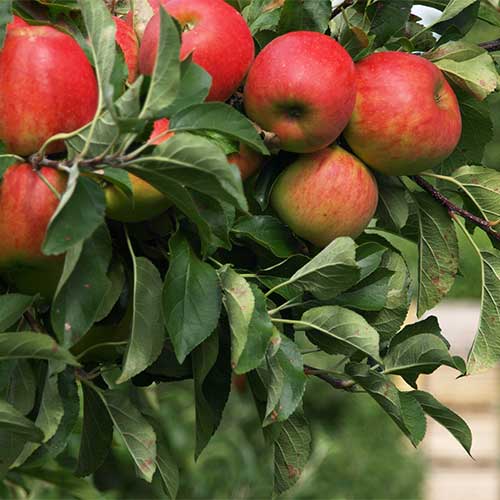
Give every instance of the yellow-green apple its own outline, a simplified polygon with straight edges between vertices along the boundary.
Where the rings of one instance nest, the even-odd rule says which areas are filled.
[[[329,36],[313,32],[299,31],[286,34],[275,39],[260,52],[249,72],[244,91],[244,104],[248,116],[264,129],[276,133],[280,141],[282,150],[301,153],[313,152],[324,148],[333,142],[340,134],[349,121],[355,102],[355,70],[353,61],[344,48]]]
[[[242,143],[240,142],[239,151],[228,155],[227,158],[230,163],[234,164],[239,168],[242,179],[245,180],[259,170],[263,162],[263,156],[259,153]],[[172,132],[168,132],[169,126],[169,120],[165,118],[154,121],[154,126],[149,141],[150,144],[159,145],[175,134]]]
[[[207,100],[218,101],[223,101],[229,98],[243,80],[253,60],[254,54],[254,44],[251,33],[244,19],[238,11],[222,0],[169,0],[161,2],[168,13],[179,22],[183,30],[180,57],[182,61],[192,53],[193,61],[205,69],[212,76],[212,85]],[[142,74],[150,75],[154,69],[159,37],[160,15],[158,11],[151,19],[146,28],[141,42],[139,66]]]
[[[55,288],[62,263],[61,257],[50,257],[43,254],[41,249],[49,222],[58,205],[59,201],[55,194],[34,171],[31,165],[24,163],[7,168],[0,185],[0,255],[0,269],[4,277],[15,284],[19,290],[25,293],[39,292],[49,296]],[[63,193],[66,187],[67,179],[65,174],[52,168],[44,167],[39,171],[45,178],[59,193]]]
[[[320,247],[325,246],[339,236],[349,236],[354,238],[360,235],[370,222],[376,210],[378,198],[378,189],[376,181],[368,168],[356,157],[338,146],[333,146],[314,153],[301,155],[298,159],[284,170],[275,183],[271,196],[271,203],[278,216],[299,236]]]
[[[128,70],[128,83],[132,83],[136,80],[138,72],[139,50],[139,45],[137,37],[132,25],[118,17],[114,16],[113,18],[116,26],[116,35],[115,33],[116,42],[122,51]]]
[[[461,115],[456,96],[442,73],[434,64],[419,56],[398,52],[381,52],[369,56],[357,64],[357,95],[355,107],[349,124],[344,133],[345,138],[356,155],[375,170],[388,175],[410,175],[435,166],[448,157],[456,147],[461,135]]]
[[[48,138],[60,132],[69,132],[79,128],[91,120],[96,110],[98,97],[98,89],[94,72],[82,49],[72,37],[49,26],[19,26],[8,30],[3,48],[0,53],[0,139],[6,146],[9,152],[21,155],[28,155],[37,151]],[[64,143],[59,141],[51,144],[48,153],[64,150]]]

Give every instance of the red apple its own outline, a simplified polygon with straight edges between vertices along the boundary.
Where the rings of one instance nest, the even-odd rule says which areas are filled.
[[[29,26],[29,25],[25,20],[18,16],[14,15],[13,14],[13,18],[11,22],[7,24],[7,30],[10,30],[17,27]]]
[[[48,138],[60,132],[70,132],[83,126],[93,118],[98,103],[98,91],[96,79],[92,67],[86,57],[84,52],[72,37],[48,26],[28,26],[9,29],[0,56],[0,140],[4,142],[9,152],[21,155],[28,155],[37,151]],[[51,144],[48,152],[63,151],[64,145],[62,140]]]
[[[0,240],[0,269],[10,282],[14,282],[23,293],[47,292],[55,288],[62,261],[57,257],[50,257],[43,254],[41,249],[49,222],[58,206],[59,200],[51,190],[40,178],[29,163],[10,166],[3,177],[0,187]],[[62,194],[66,187],[66,175],[52,168],[43,167],[40,172],[57,191]]]
[[[311,152],[322,149],[332,143],[340,134],[349,121],[355,102],[355,71],[352,59],[342,46],[328,36],[313,32],[300,31],[286,34],[275,39],[260,52],[250,70],[244,90],[244,104],[248,116],[264,129],[276,133],[281,142],[281,149],[293,152]]]
[[[254,54],[254,44],[249,28],[240,13],[222,0],[171,0],[162,2],[167,12],[181,24],[183,30],[180,57],[182,61],[192,53],[194,62],[203,67],[212,77],[212,85],[207,100],[218,101],[224,101],[231,96],[243,80],[253,60]],[[142,74],[150,75],[154,68],[158,44],[160,16],[159,12],[152,17],[147,26],[141,44],[139,65]]]
[[[116,42],[122,51],[128,70],[128,82],[132,83],[136,80],[138,71],[139,45],[138,40],[132,25],[126,21],[118,17],[114,16],[113,18],[116,26]]]
[[[400,52],[383,52],[371,55],[357,64],[357,96],[355,108],[349,124],[344,133],[345,138],[355,153],[372,168],[388,175],[410,175],[436,166],[451,154],[457,145],[461,135],[461,114],[455,94],[442,73],[435,65],[419,56]]]
[[[370,170],[357,158],[337,145],[311,154],[302,155],[280,175],[274,186],[271,196],[271,203],[280,218],[299,236],[320,247],[325,246],[339,236],[358,237],[367,226],[375,213],[378,200],[378,187]]]
[[[255,173],[262,166],[263,158],[261,154],[243,144],[240,144],[238,152],[227,155],[228,162],[234,164],[239,168],[242,179],[245,180]],[[172,132],[168,133],[169,121],[166,117],[155,121],[154,123],[153,130],[149,139],[150,144],[159,145],[175,134]]]

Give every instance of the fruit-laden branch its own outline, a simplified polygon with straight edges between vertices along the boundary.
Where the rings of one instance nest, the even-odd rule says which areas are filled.
[[[453,203],[441,193],[431,184],[419,176],[410,176],[410,178],[426,191],[436,200],[447,209],[450,214],[457,214],[470,221],[474,224],[482,229],[496,240],[500,241],[500,233],[493,229],[493,224],[489,221],[476,216],[470,212],[457,206]]]
[[[82,159],[78,161],[78,165],[82,167],[95,168],[99,168],[104,166],[121,167],[125,161],[131,159],[125,156],[113,155],[107,155],[86,159]],[[53,160],[46,157],[41,157],[34,153],[29,159],[30,164],[37,170],[42,167],[49,167],[61,170],[66,170],[71,167],[72,162],[69,160]]]
[[[495,39],[497,40],[493,40],[480,43],[478,45],[483,48],[489,52],[492,52],[500,50],[500,39]]]
[[[354,380],[336,378],[331,375],[325,371],[308,365],[304,365],[304,374],[309,375],[315,376],[320,379],[324,381],[330,385],[334,388],[348,391],[352,391],[355,384]]]

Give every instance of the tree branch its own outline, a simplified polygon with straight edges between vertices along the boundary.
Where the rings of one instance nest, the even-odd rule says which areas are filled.
[[[457,214],[470,221],[498,241],[500,241],[500,233],[493,229],[494,223],[476,216],[470,212],[457,206],[453,203],[441,193],[431,184],[418,175],[409,177],[417,184],[426,191],[437,201],[447,209],[450,214]]]
[[[479,43],[478,45],[483,48],[488,52],[492,52],[500,50],[500,39],[495,39],[497,40],[493,40]]]
[[[324,381],[334,388],[347,391],[351,391],[356,383],[353,380],[336,378],[329,374],[325,371],[308,365],[304,365],[304,373],[307,375],[311,375],[316,377]]]

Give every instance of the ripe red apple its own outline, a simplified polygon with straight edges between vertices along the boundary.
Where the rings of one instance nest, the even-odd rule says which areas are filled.
[[[263,162],[263,156],[259,153],[243,144],[240,144],[239,151],[228,155],[227,158],[230,163],[234,164],[239,168],[242,179],[245,180],[259,170]],[[168,133],[169,121],[166,117],[155,121],[154,123],[153,130],[149,139],[150,144],[158,145],[170,138],[174,133]]]
[[[25,293],[46,292],[55,288],[62,263],[61,258],[45,256],[41,250],[49,222],[60,202],[51,190],[40,178],[29,163],[10,166],[3,177],[0,187],[0,263],[0,269],[10,282],[14,282],[19,290]],[[43,167],[40,172],[61,195],[66,187],[66,175],[52,168]]]
[[[122,52],[128,69],[128,83],[132,83],[136,80],[138,72],[139,56],[139,43],[135,32],[132,26],[124,20],[115,16],[113,17],[116,27],[116,33],[115,35],[116,41]]]
[[[13,18],[11,22],[7,24],[7,30],[10,30],[17,27],[29,26],[29,25],[25,20],[18,16],[14,15],[13,14]]]
[[[320,247],[325,246],[339,236],[357,237],[365,229],[375,213],[378,200],[378,188],[374,177],[368,168],[357,158],[337,145],[311,154],[302,155],[280,175],[274,186],[271,196],[271,203],[280,218],[299,236]]]
[[[162,2],[167,12],[181,24],[183,30],[180,57],[182,61],[192,53],[194,62],[203,67],[212,77],[212,85],[207,100],[218,101],[224,101],[231,96],[243,80],[253,60],[254,54],[254,45],[251,33],[244,19],[238,11],[222,0],[169,0]],[[141,73],[149,76],[154,68],[158,44],[160,16],[159,12],[152,17],[147,26],[141,43],[139,64]]]
[[[354,111],[344,135],[351,148],[363,161],[376,170],[388,175],[410,175],[435,166],[448,157],[456,147],[461,135],[461,114],[455,94],[442,73],[434,64],[419,56],[400,52],[382,52],[369,56],[357,64],[357,97]]]
[[[275,39],[260,52],[251,68],[247,78],[244,93],[244,104],[248,116],[264,129],[276,133],[280,140],[282,150],[294,152],[312,152],[322,149],[332,143],[340,134],[349,121],[355,102],[355,71],[352,59],[342,46],[328,36],[313,32],[299,31],[286,34]]]
[[[79,128],[91,120],[96,110],[98,98],[97,82],[92,68],[83,51],[72,37],[48,26],[20,26],[8,30],[3,48],[0,54],[0,140],[4,142],[9,152],[21,155],[28,155],[36,152],[49,137],[61,132],[69,132]],[[63,141],[50,144],[49,153],[64,150]]]

